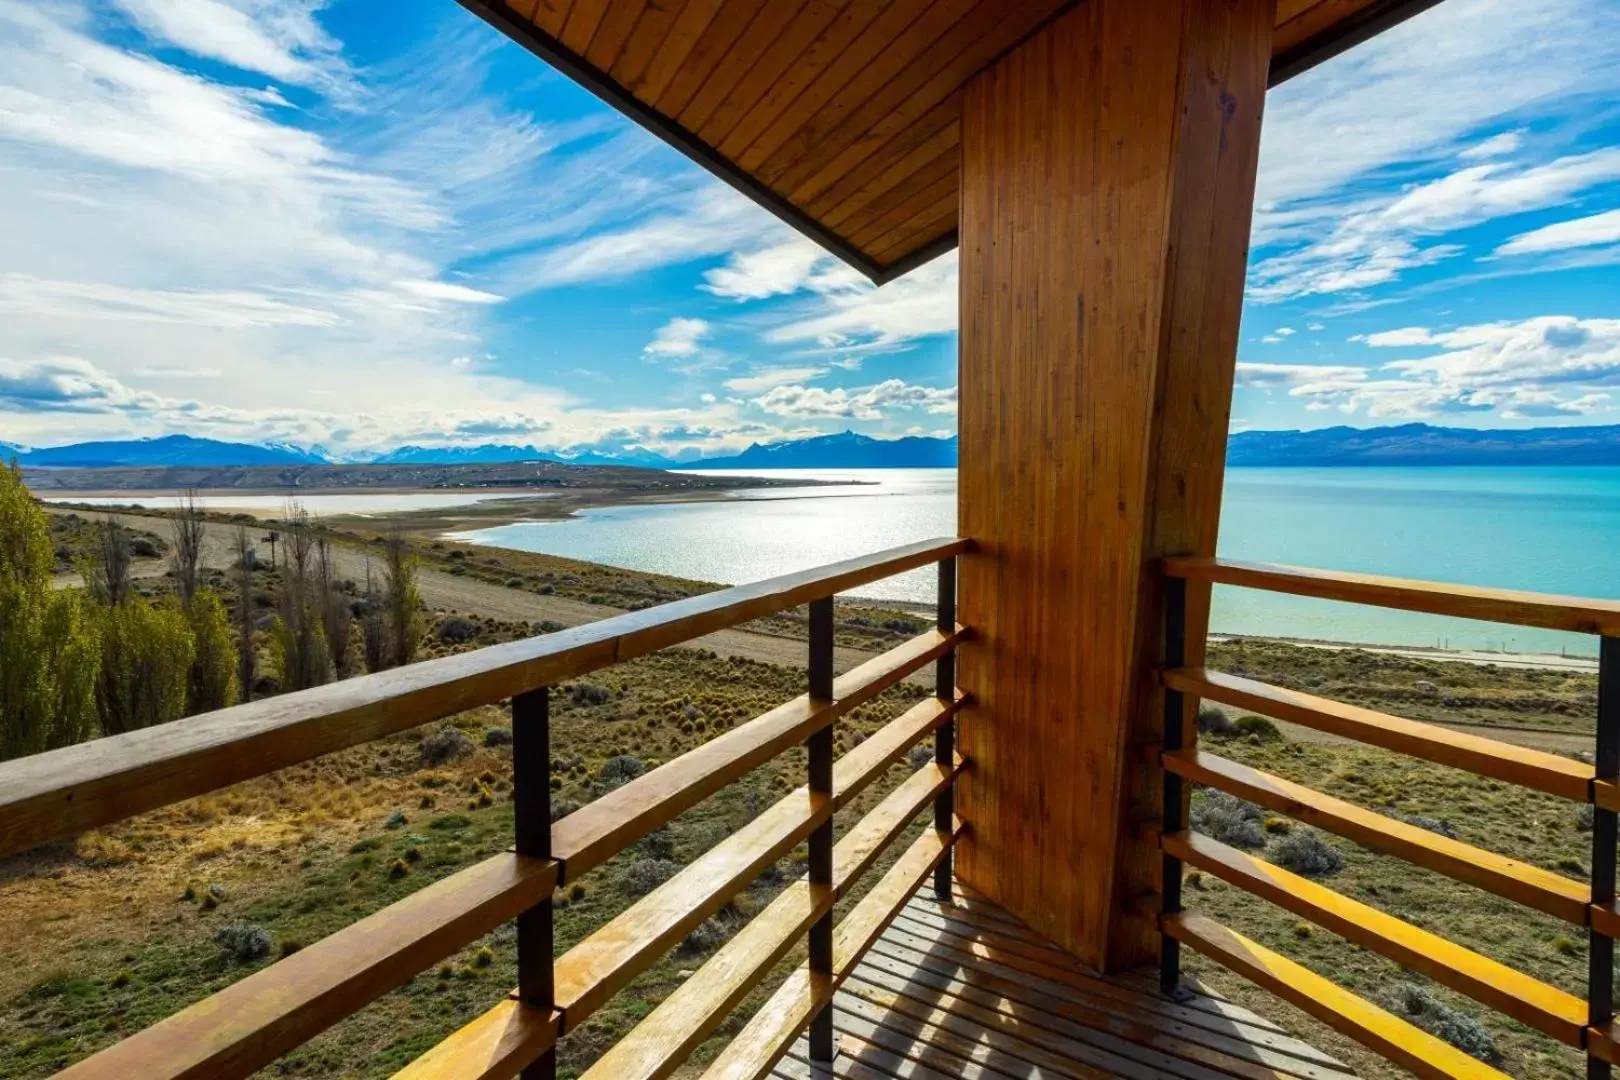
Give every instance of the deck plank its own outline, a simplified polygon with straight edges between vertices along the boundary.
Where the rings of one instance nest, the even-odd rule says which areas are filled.
[[[834,1022],[839,1052],[831,1072],[812,1065],[801,1037],[771,1074],[779,1080],[1227,1080],[1347,1080],[1355,1073],[1270,1020],[1193,984],[1189,1001],[1168,1003],[1142,971],[1099,978],[982,895],[960,886],[949,904],[922,893],[910,899],[834,998]]]

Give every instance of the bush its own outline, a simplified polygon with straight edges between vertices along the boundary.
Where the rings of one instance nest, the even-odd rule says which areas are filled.
[[[1411,825],[1433,832],[1451,839],[1459,839],[1458,834],[1448,821],[1419,814],[1397,814],[1399,820]],[[1582,804],[1589,807],[1590,804]]]
[[[597,706],[605,704],[612,700],[614,694],[609,688],[583,681],[572,684],[569,689],[571,703],[577,706]]]
[[[500,726],[489,726],[484,729],[483,738],[484,747],[495,747],[511,745],[513,741],[513,734],[511,728]]]
[[[454,726],[446,723],[422,738],[419,749],[422,762],[431,765],[441,765],[467,756],[474,752],[475,747],[471,739]]]
[[[102,653],[96,700],[103,734],[117,734],[172,721],[185,715],[194,651],[190,622],[175,600],[153,603],[135,595],[123,602],[100,607]]]
[[[1406,983],[1399,988],[1392,1003],[1392,1011],[1422,1029],[1481,1061],[1491,1064],[1500,1061],[1500,1055],[1489,1032],[1475,1019],[1444,1004],[1426,988],[1415,984]]]
[[[1229,734],[1232,730],[1232,723],[1224,710],[1217,706],[1204,703],[1199,709],[1197,717],[1197,724],[1199,733],[1214,735],[1222,735]]]
[[[635,897],[643,896],[653,891],[680,871],[681,867],[671,859],[653,858],[640,858],[619,875],[618,884],[626,894]]]
[[[935,754],[934,748],[927,745],[920,744],[911,748],[908,754],[908,763],[913,772],[921,769],[934,760]]]
[[[690,954],[699,954],[706,953],[721,946],[730,937],[732,930],[730,921],[719,916],[714,916],[707,919],[687,935],[680,945],[680,952]]]
[[[645,856],[660,859],[674,859],[676,847],[674,834],[668,826],[661,826],[650,833],[637,843],[637,850]]]
[[[238,657],[233,641],[233,632],[226,606],[215,591],[204,588],[195,594],[186,612],[193,639],[194,653],[188,681],[188,714],[223,709],[236,702]]]
[[[1253,804],[1216,790],[1203,790],[1196,794],[1191,804],[1190,821],[1194,828],[1219,841],[1237,847],[1254,849],[1263,847],[1266,842],[1264,827],[1266,812]]]
[[[470,641],[480,633],[480,626],[471,620],[460,616],[450,616],[439,621],[434,630],[434,637],[442,643],[453,644],[460,644]]]
[[[1283,737],[1281,732],[1271,720],[1255,715],[1244,715],[1234,722],[1233,730],[1236,735],[1250,737],[1262,742],[1280,741]]]
[[[641,759],[627,755],[618,755],[608,759],[598,771],[598,781],[612,787],[616,787],[636,778],[646,771],[645,763]]]
[[[1338,871],[1342,865],[1342,858],[1336,849],[1324,841],[1316,830],[1307,828],[1296,828],[1275,841],[1269,853],[1270,860],[1289,870],[1307,877],[1324,876]]]
[[[250,924],[232,924],[221,928],[214,934],[214,940],[230,958],[239,963],[246,963],[268,956],[272,949],[273,943],[272,935],[262,927]]]

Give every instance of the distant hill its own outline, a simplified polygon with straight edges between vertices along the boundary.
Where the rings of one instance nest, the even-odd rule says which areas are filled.
[[[1233,467],[1456,466],[1563,465],[1620,465],[1620,426],[1559,427],[1504,430],[1449,428],[1417,423],[1405,425],[1362,429],[1343,426],[1308,431],[1261,431],[1233,433],[1228,440],[1227,463]]]
[[[373,464],[428,464],[439,465],[462,464],[486,464],[531,461],[559,461],[558,457],[530,446],[489,444],[474,446],[429,446],[407,445],[368,459]]]
[[[171,435],[158,438],[80,443],[57,447],[27,449],[15,454],[19,463],[28,468],[194,467],[259,466],[327,463],[330,459],[318,450],[307,450],[286,444],[258,445],[227,442],[183,435]]]
[[[896,439],[879,439],[847,431],[843,433],[769,444],[754,444],[740,454],[730,457],[708,458],[683,464],[685,469],[870,468],[912,468],[955,467],[957,463],[957,438],[907,437]]]

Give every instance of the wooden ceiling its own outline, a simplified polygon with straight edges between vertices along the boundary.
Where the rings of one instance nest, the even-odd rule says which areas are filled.
[[[955,246],[957,220],[959,90],[972,76],[1069,6],[1075,0],[462,0],[468,8],[874,279],[883,282]],[[1437,2],[1432,0],[1279,0],[1272,72],[1273,85]]]

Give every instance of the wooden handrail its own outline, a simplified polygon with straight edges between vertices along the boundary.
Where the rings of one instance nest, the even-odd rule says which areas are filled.
[[[1187,832],[1162,836],[1161,847],[1167,854],[1307,919],[1348,940],[1424,974],[1568,1045],[1580,1047],[1588,1015],[1586,1002],[1498,962],[1272,864],[1200,834]]]
[[[1162,673],[1164,687],[1205,700],[1218,702],[1412,756],[1580,802],[1591,802],[1595,768],[1572,759],[1395,716],[1232,675],[1200,669],[1170,669]]]
[[[1583,598],[1273,564],[1253,563],[1219,558],[1173,557],[1163,560],[1163,573],[1175,578],[1440,615],[1595,635],[1620,635],[1620,600]]]
[[[551,895],[556,879],[556,864],[503,853],[449,876],[259,971],[82,1061],[58,1075],[79,1079],[127,1080],[158,1077],[215,1080],[249,1076],[282,1055]]]
[[[1161,754],[1165,770],[1338,834],[1364,846],[1380,850],[1579,925],[1585,925],[1590,905],[1589,886],[1546,870],[1499,855],[1337,799],[1291,781],[1200,750],[1186,749]]]
[[[1417,1076],[1430,1080],[1508,1080],[1507,1075],[1370,1003],[1296,963],[1203,916],[1184,913],[1162,917],[1161,931],[1247,978]]]
[[[200,715],[154,727],[0,763],[0,857],[259,776],[330,753],[609,666],[960,554],[970,545],[955,538],[921,542],[803,572],[724,589],[548,635],[511,642]]]

